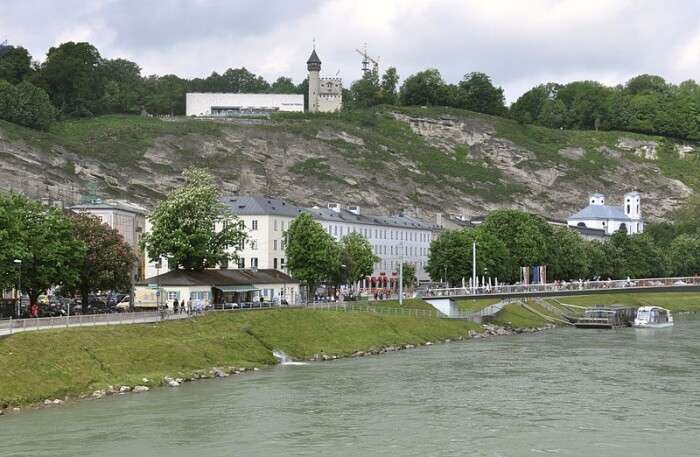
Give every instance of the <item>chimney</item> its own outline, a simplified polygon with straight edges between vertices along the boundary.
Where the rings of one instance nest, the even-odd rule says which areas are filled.
[[[354,214],[359,215],[360,215],[360,207],[357,205],[352,205],[347,207],[348,211]]]

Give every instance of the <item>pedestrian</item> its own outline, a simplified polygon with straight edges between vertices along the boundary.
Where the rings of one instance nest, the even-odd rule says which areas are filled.
[[[178,314],[179,310],[179,303],[177,299],[174,299],[173,304],[173,314]]]
[[[192,302],[191,298],[190,298],[187,303],[187,313],[188,315],[192,315]]]
[[[260,305],[261,309],[264,305],[264,296],[261,295],[259,298]]]
[[[181,301],[180,307],[180,311],[183,315],[186,311],[186,304],[184,298]]]

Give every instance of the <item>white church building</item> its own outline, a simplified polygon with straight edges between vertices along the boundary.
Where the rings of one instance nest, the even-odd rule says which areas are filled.
[[[631,235],[634,234],[642,233],[644,227],[641,214],[640,195],[637,191],[624,194],[623,207],[612,206],[606,205],[605,196],[599,193],[594,194],[589,197],[589,204],[585,208],[570,216],[567,220],[567,225],[574,227],[583,227],[592,229],[603,230],[606,235],[611,235],[618,231],[622,230]]]

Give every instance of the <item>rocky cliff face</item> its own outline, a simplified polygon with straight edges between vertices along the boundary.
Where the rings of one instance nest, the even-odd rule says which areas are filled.
[[[130,199],[150,207],[180,183],[180,171],[191,165],[209,167],[218,178],[225,193],[264,194],[286,198],[305,205],[331,203],[356,204],[371,212],[392,212],[406,209],[427,218],[438,212],[472,216],[503,207],[513,207],[560,219],[586,204],[588,193],[604,192],[611,203],[620,203],[624,191],[639,190],[642,194],[645,216],[660,217],[687,198],[693,191],[687,184],[666,175],[660,165],[659,140],[606,132],[604,140],[576,144],[576,137],[566,138],[564,147],[552,149],[552,144],[534,137],[509,139],[498,121],[484,116],[426,116],[403,112],[384,112],[376,123],[365,124],[343,120],[307,118],[256,122],[243,121],[222,123],[217,134],[168,134],[155,137],[136,160],[127,162],[87,156],[61,145],[45,141],[37,144],[8,137],[0,130],[0,186],[36,197],[62,200],[72,204],[95,189],[99,196]],[[673,145],[674,160],[695,161],[697,145]]]

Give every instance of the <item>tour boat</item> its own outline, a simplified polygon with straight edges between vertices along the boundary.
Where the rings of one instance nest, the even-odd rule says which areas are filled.
[[[661,328],[673,326],[673,318],[669,310],[656,306],[643,306],[638,309],[636,317],[632,325],[637,328]]]
[[[609,329],[621,327],[630,327],[635,318],[635,309],[618,305],[610,307],[596,307],[585,310],[584,316],[577,319],[574,324],[576,328],[591,329]]]

